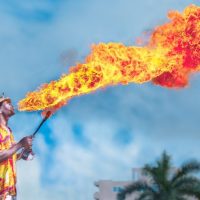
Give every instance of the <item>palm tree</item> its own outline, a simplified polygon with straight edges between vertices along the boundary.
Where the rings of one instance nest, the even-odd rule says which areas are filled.
[[[178,169],[173,173],[170,173],[172,168],[170,156],[164,151],[161,158],[157,161],[155,167],[148,164],[144,166],[143,171],[147,176],[146,181],[143,180],[135,182],[126,187],[122,192],[118,193],[117,200],[125,200],[126,196],[131,194],[137,191],[137,200],[186,200],[190,197],[194,197],[196,199],[200,200],[200,179],[191,174],[196,172],[200,172],[200,163],[195,160],[192,160],[185,163]]]

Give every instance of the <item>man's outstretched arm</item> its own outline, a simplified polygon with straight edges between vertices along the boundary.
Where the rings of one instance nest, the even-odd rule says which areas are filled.
[[[0,163],[6,160],[14,154],[19,150],[22,148],[26,148],[26,149],[31,147],[32,143],[32,136],[29,136],[22,138],[18,143],[14,144],[11,148],[4,150],[0,151]]]

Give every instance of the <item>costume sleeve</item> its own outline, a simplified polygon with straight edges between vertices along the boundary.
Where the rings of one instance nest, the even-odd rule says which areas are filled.
[[[1,129],[0,131],[0,152],[2,150],[9,149],[11,146],[11,140],[10,135],[6,132],[4,133]]]
[[[0,134],[0,151],[3,150],[3,137],[1,131]]]
[[[15,144],[16,144],[16,142],[12,131],[10,127],[7,128],[10,130],[10,138],[12,145]]]

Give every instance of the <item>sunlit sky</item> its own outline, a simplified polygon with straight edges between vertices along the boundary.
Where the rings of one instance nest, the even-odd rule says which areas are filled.
[[[93,193],[98,190],[94,185],[94,181],[101,180],[131,180],[131,167],[140,167],[147,163],[153,163],[160,155],[164,149],[173,157],[173,165],[177,166],[187,159],[194,158],[200,159],[200,125],[199,121],[200,105],[200,74],[191,76],[190,84],[186,89],[176,90],[170,90],[153,85],[149,83],[141,85],[132,84],[125,86],[110,87],[91,94],[72,99],[67,105],[54,114],[41,129],[34,141],[34,150],[36,154],[34,160],[29,162],[19,161],[17,166],[18,176],[18,199],[23,200],[45,200],[49,199],[64,200],[86,200],[93,199]],[[191,4],[200,5],[200,0],[186,0],[142,0],[138,1],[128,0],[72,0],[42,0],[27,1],[8,0],[0,2],[0,41],[1,45],[0,52],[0,65],[1,69],[0,90],[10,97],[16,107],[19,100],[23,98],[28,91],[34,90],[42,84],[59,78],[63,73],[68,73],[69,67],[83,61],[90,51],[92,45],[101,42],[120,42],[126,45],[134,45],[137,37],[141,36],[144,31],[151,30],[156,26],[167,21],[167,11],[172,10],[182,11],[185,7]],[[26,113],[17,111],[15,116],[9,122],[17,141],[22,137],[32,133],[42,118],[39,112]]]

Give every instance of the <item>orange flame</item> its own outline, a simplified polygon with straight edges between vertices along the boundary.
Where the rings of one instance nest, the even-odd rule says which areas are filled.
[[[84,64],[78,64],[74,67],[71,67],[69,73],[63,76],[58,80],[43,85],[36,91],[28,93],[26,97],[19,102],[19,109],[28,111],[39,110],[49,110],[54,111],[64,105],[73,97],[93,92],[100,88],[118,84],[141,83],[151,81],[155,84],[170,88],[180,88],[188,85],[188,78],[191,73],[199,71],[200,67],[200,7],[193,5],[191,5],[186,8],[182,14],[178,12],[174,11],[169,12],[168,16],[170,20],[169,22],[155,28],[150,38],[148,45],[141,47],[132,46],[128,47],[119,43],[101,43],[92,47],[92,52],[86,58]]]

